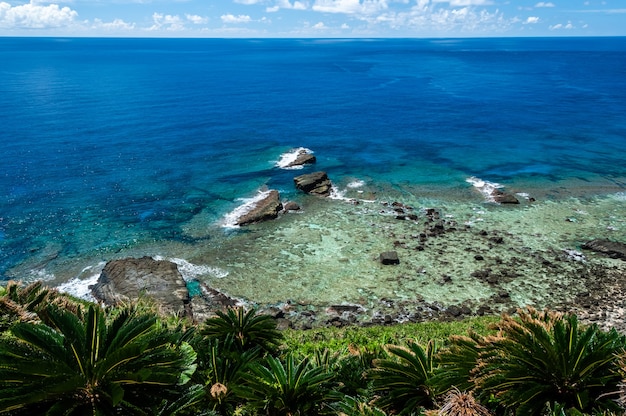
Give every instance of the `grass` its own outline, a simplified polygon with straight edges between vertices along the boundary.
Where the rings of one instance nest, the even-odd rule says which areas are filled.
[[[473,317],[460,321],[440,322],[407,323],[388,326],[376,326],[362,327],[354,326],[339,328],[318,328],[307,330],[284,330],[283,334],[285,338],[283,348],[304,355],[310,355],[318,351],[326,349],[333,351],[344,351],[355,347],[372,351],[378,350],[387,344],[404,345],[411,340],[425,346],[429,340],[433,340],[439,345],[445,345],[451,335],[466,335],[470,330],[482,336],[496,332],[488,328],[491,324],[500,321],[500,316],[489,316],[487,317]]]

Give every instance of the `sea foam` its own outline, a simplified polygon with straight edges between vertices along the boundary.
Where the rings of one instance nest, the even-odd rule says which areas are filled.
[[[178,269],[183,278],[186,282],[197,280],[199,277],[208,275],[217,278],[223,278],[228,276],[228,272],[219,268],[206,265],[196,265],[184,259],[178,258],[170,258],[166,259],[160,256],[155,256],[154,260],[167,260],[177,264]]]
[[[266,189],[265,191],[259,190],[256,195],[250,198],[240,198],[236,200],[243,202],[242,204],[232,211],[224,216],[221,221],[222,227],[227,228],[240,228],[237,224],[238,219],[252,210],[258,202],[262,200],[268,196],[271,191]]]
[[[61,292],[69,294],[75,297],[89,301],[95,302],[96,300],[91,293],[90,286],[95,285],[98,281],[100,275],[100,271],[104,266],[106,262],[101,262],[95,266],[87,266],[79,273],[79,277],[76,277],[58,286],[57,289]],[[85,278],[81,278],[80,276],[87,273],[91,273]]]
[[[493,192],[503,187],[502,185],[497,183],[493,182],[486,181],[473,176],[466,179],[466,181],[476,188],[483,195],[487,201],[491,202],[495,202],[495,199],[493,195]]]
[[[284,169],[302,169],[304,165],[289,166],[294,162],[295,162],[300,155],[306,154],[310,154],[315,153],[311,150],[303,147],[295,148],[287,152],[283,153],[280,157],[280,159],[276,162],[275,166]]]

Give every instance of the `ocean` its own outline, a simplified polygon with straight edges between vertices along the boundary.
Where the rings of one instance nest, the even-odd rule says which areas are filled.
[[[454,227],[507,235],[517,257],[575,250],[587,239],[605,237],[626,243],[626,38],[358,39],[172,39],[0,38],[0,281],[41,279],[84,297],[106,261],[147,255],[176,261],[188,281],[199,280],[251,303],[306,302],[310,304],[355,303],[371,306],[384,299],[420,299],[448,304],[487,299],[504,286],[516,303],[541,304],[549,287],[569,285],[527,263],[518,272],[533,275],[522,283],[514,278],[496,288],[474,278],[476,250],[495,254],[498,249],[477,241],[473,231],[449,239],[434,252],[412,243],[424,232],[424,211],[434,207]],[[264,190],[277,188],[283,200],[296,200],[303,209],[266,223],[239,228],[232,225],[232,214]],[[334,185],[333,199],[319,199],[296,191],[292,177],[316,170],[326,170]],[[317,158],[316,166],[298,170],[281,168],[280,158],[299,148],[310,149]],[[495,204],[484,193],[495,186],[516,194],[522,203],[514,207]],[[394,218],[391,202],[410,205],[421,219],[410,227]],[[375,261],[380,251],[400,250],[401,265],[386,268]],[[452,276],[453,285],[441,285],[441,276]]]

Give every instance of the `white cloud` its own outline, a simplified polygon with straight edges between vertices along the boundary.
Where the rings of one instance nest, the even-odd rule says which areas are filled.
[[[533,16],[529,16],[524,23],[525,24],[535,24],[539,22],[539,17]]]
[[[482,6],[489,5],[493,4],[493,1],[489,0],[433,0],[433,3],[448,3],[452,7],[478,6]]]
[[[128,23],[121,19],[115,19],[111,22],[104,22],[100,19],[94,19],[92,26],[93,29],[102,29],[108,31],[113,31],[117,32],[122,31],[131,31],[135,29],[135,23]]]
[[[234,0],[235,4],[236,3],[247,5],[252,5],[257,4],[262,2],[264,0]]]
[[[548,8],[555,7],[555,4],[551,2],[539,2],[533,7],[538,8]]]
[[[248,23],[252,20],[250,16],[246,15],[238,15],[236,16],[232,14],[226,14],[228,15],[223,15],[221,16],[221,20],[225,23],[233,24],[242,23]]]
[[[327,29],[323,22],[319,22],[312,26],[313,29],[318,30],[322,30]]]
[[[387,0],[363,0],[363,3],[359,0],[316,0],[312,7],[312,10],[320,12],[331,13],[355,14],[366,15],[375,14],[388,9]]]
[[[57,4],[40,5],[36,0],[31,0],[31,2],[23,5],[15,6],[5,2],[0,2],[0,27],[5,28],[33,28],[37,29],[52,28],[56,28],[70,25],[74,23],[74,19],[78,16],[78,13],[68,7],[61,7]]]
[[[574,29],[574,27],[573,25],[569,20],[568,23],[564,25],[564,24],[559,23],[559,24],[549,26],[549,29],[552,30],[558,30],[563,29],[565,30]]]
[[[152,31],[164,29],[170,31],[181,31],[185,29],[184,21],[177,15],[166,15],[159,13],[154,12],[152,16],[153,20],[153,26],[152,26],[146,30]]]
[[[197,15],[186,14],[185,16],[187,20],[193,23],[194,24],[204,24],[208,22],[208,18]]]

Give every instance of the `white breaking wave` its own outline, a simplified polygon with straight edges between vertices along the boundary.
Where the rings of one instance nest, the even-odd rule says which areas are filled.
[[[63,292],[84,300],[95,302],[96,300],[93,296],[89,287],[90,286],[95,285],[98,281],[100,274],[101,273],[97,273],[90,276],[85,279],[78,278],[74,278],[65,283],[61,284],[56,288],[61,292]]]
[[[100,275],[100,271],[98,271],[85,278],[76,277],[56,287],[61,292],[69,294],[75,297],[89,301],[95,302],[96,300],[93,296],[89,287],[97,283]],[[101,270],[106,263],[101,261],[97,266],[87,266],[80,272],[79,276],[94,269],[97,270]]]
[[[487,201],[491,202],[495,202],[493,195],[494,191],[502,188],[502,185],[494,182],[489,182],[473,176],[466,179],[466,181],[476,188],[484,196]]]
[[[279,160],[274,165],[282,169],[302,169],[304,165],[288,166],[292,163],[295,162],[300,155],[307,154],[313,154],[314,152],[307,148],[301,147],[295,148],[281,155]]]
[[[242,201],[242,204],[232,211],[224,216],[220,224],[225,228],[240,228],[237,224],[238,219],[244,215],[250,212],[256,205],[260,201],[267,197],[271,191],[270,190],[264,191],[259,190],[257,194],[253,197],[249,198],[240,198],[236,200]]]
[[[191,263],[184,259],[178,258],[171,258],[168,260],[178,265],[178,269],[186,282],[196,280],[201,276],[205,276],[209,275],[216,278],[223,278],[228,276],[228,272],[219,268],[206,265],[198,265]]]
[[[347,184],[347,188],[354,189],[363,187],[365,185],[365,181],[361,180],[355,180]]]

